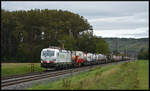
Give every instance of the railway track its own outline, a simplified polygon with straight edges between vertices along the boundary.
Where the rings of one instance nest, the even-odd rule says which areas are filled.
[[[51,72],[44,72],[46,73],[43,72],[41,73],[28,76],[14,78],[10,79],[11,78],[4,80],[2,80],[1,83],[1,87],[7,87],[5,86],[15,85],[20,83],[29,82],[30,81],[42,79],[51,77],[55,77],[61,75],[67,74],[68,73],[72,73],[85,70],[92,68],[94,68],[98,66],[112,64],[123,62],[129,62],[127,61],[121,61],[119,62],[111,63],[98,65],[88,66],[83,67],[79,68],[75,68],[66,70],[62,70]]]
[[[49,73],[43,74],[30,76],[18,78],[19,79],[11,79],[3,81],[2,80],[2,85],[0,86],[4,87],[7,86],[21,83],[31,81],[45,78],[52,77],[64,74],[68,72],[68,70],[64,71],[60,71],[60,72]]]
[[[65,70],[59,71],[46,73],[40,74],[29,76],[28,76],[17,78],[10,79],[4,80],[1,81],[2,85],[1,83],[1,87],[4,87],[17,84],[25,82],[29,82],[30,81],[42,79],[50,77],[55,77],[56,76],[65,74],[70,73],[76,72],[90,68],[88,67],[83,67],[85,68],[80,68]]]
[[[36,72],[23,74],[18,75],[14,75],[3,77],[1,77],[1,80],[6,80],[14,78],[22,77],[34,75],[39,74],[41,74],[45,72],[43,71],[39,72]]]
[[[9,79],[22,77],[36,75],[41,74],[49,72],[54,72],[56,70],[50,70],[46,71],[48,70],[42,70],[44,71],[36,72],[32,72],[23,74],[15,75],[8,76],[4,77],[1,77],[1,80],[8,80]]]

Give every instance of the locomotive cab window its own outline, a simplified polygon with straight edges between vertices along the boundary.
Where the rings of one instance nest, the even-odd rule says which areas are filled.
[[[50,56],[48,57],[54,56],[54,51],[52,51],[46,50],[48,51],[43,51],[43,56]]]
[[[59,56],[59,53],[57,53],[57,56]]]

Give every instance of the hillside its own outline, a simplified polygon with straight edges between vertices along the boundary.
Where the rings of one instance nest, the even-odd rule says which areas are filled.
[[[135,38],[104,38],[104,39],[109,45],[110,50],[113,51],[117,49],[118,49],[119,53],[120,52],[127,50],[127,52],[130,56],[131,53],[131,55],[135,55],[142,49],[148,49],[149,47],[149,39],[147,38],[133,39]]]

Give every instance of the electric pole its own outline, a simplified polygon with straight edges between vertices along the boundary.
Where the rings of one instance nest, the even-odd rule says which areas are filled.
[[[116,56],[118,53],[118,40],[117,39],[115,40],[114,38],[115,48],[115,52]]]

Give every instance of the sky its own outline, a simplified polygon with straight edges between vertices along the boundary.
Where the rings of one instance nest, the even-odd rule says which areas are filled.
[[[93,27],[93,31],[94,35],[104,37],[110,37],[129,38],[148,38],[149,36],[149,28],[148,24],[149,22],[148,1],[92,1],[94,2],[90,1],[2,1],[1,6],[1,8],[7,10],[11,11],[18,10],[22,10],[41,9],[56,9],[67,10],[72,12],[78,14],[88,20],[88,21]]]

